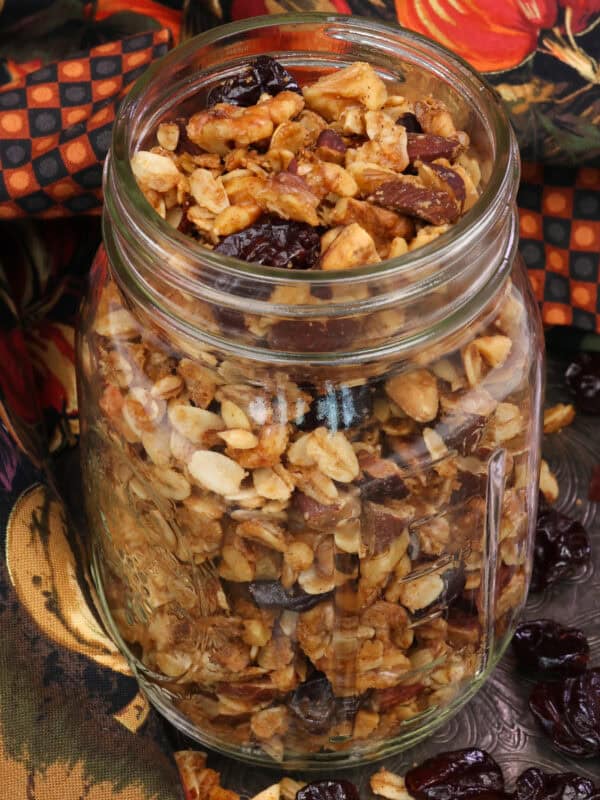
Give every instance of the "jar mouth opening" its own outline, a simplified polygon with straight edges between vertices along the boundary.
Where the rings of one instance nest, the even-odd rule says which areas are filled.
[[[144,241],[162,260],[156,259],[157,268],[168,281],[170,272],[179,289],[185,284],[192,293],[196,282],[191,269],[187,276],[169,266],[169,259],[175,255],[179,261],[215,270],[232,279],[243,279],[290,286],[364,282],[379,278],[399,277],[408,272],[414,277],[430,266],[433,252],[438,263],[453,262],[454,248],[476,242],[514,200],[518,162],[515,139],[498,95],[468,63],[428,38],[391,23],[384,24],[360,17],[315,13],[260,16],[217,27],[197,36],[173,50],[146,70],[127,95],[114,126],[111,151],[104,176],[112,170],[130,220],[124,220],[120,209],[116,209],[108,193],[106,202],[112,222],[128,238],[126,228],[134,223]],[[401,34],[404,44],[414,46],[432,62],[444,64],[445,77],[460,82],[461,91],[470,106],[483,116],[491,142],[493,164],[487,183],[475,205],[456,223],[430,243],[403,255],[349,270],[291,270],[252,263],[215,253],[174,228],[152,209],[137,184],[130,162],[136,131],[138,108],[153,83],[170,67],[191,57],[198,48],[217,43],[226,37],[278,26],[308,26],[312,25],[329,26],[326,31],[350,42],[355,36],[362,42],[370,38],[381,44],[391,34]],[[295,51],[281,50],[291,54]]]

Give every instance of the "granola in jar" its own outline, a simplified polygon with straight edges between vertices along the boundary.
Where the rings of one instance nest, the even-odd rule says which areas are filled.
[[[476,216],[492,167],[436,94],[404,96],[363,59],[310,80],[267,57],[260,57],[236,74],[211,86],[187,116],[164,116],[132,153],[131,170],[151,208],[144,224],[161,218],[168,247],[147,257],[107,230],[108,266],[100,255],[79,343],[81,404],[84,411],[84,464],[102,600],[113,631],[135,664],[151,699],[192,736],[235,755],[291,763],[374,756],[410,740],[466,701],[494,666],[524,601],[530,572],[531,518],[535,510],[540,426],[539,333],[528,290],[507,241],[510,213],[488,222],[495,232],[471,241],[471,250],[438,260],[435,247]],[[485,282],[489,264],[503,252],[511,252]],[[126,276],[125,254],[134,266]]]

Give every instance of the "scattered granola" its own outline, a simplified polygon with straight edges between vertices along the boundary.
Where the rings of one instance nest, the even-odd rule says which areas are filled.
[[[543,429],[545,434],[555,433],[570,425],[573,421],[575,417],[575,407],[571,404],[566,404],[560,403],[544,410]]]

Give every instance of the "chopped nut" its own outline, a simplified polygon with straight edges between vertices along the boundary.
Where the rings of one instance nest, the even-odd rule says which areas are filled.
[[[416,370],[414,371],[400,374],[386,382],[386,393],[407,415],[419,422],[430,422],[437,416],[439,399],[436,377],[426,370]]]
[[[347,148],[341,136],[331,129],[325,129],[320,132],[316,142],[316,154],[322,160],[339,164],[343,164],[345,159],[345,153]]]
[[[188,122],[186,132],[191,141],[210,153],[225,155],[231,149],[228,143],[232,143],[237,147],[244,147],[271,137],[276,125],[291,119],[301,111],[303,106],[302,98],[295,92],[284,91],[267,101],[254,106],[243,108],[222,103],[193,115]]]
[[[507,336],[496,335],[476,338],[473,343],[486,362],[492,367],[497,367],[502,365],[506,360],[510,352],[512,345],[512,341]]]
[[[458,138],[449,138],[428,134],[407,133],[407,151],[411,162],[418,160],[425,161],[433,161],[440,158],[449,159],[454,159],[458,154],[462,147]]]
[[[439,225],[455,221],[458,215],[457,207],[452,198],[448,193],[431,189],[406,181],[396,179],[383,184],[376,188],[369,200],[386,208],[390,208],[399,212],[423,219],[435,225]]]
[[[435,573],[410,580],[403,584],[400,591],[400,602],[412,612],[417,611],[430,605],[441,595],[444,589],[444,582],[439,574]]]
[[[304,125],[299,122],[282,122],[275,130],[271,138],[270,145],[270,150],[281,149],[291,151],[294,155],[303,148],[309,145],[311,136],[309,131]]]
[[[545,434],[555,433],[566,427],[572,423],[575,417],[575,407],[571,404],[564,404],[560,403],[544,410],[544,416],[543,429]]]
[[[373,240],[366,230],[356,223],[352,223],[343,228],[333,241],[327,248],[321,257],[320,264],[322,270],[333,270],[346,269],[365,264],[378,263],[380,259]]]
[[[382,107],[387,97],[387,91],[384,83],[369,64],[362,62],[356,62],[350,66],[323,76],[313,84],[304,88],[303,93],[307,106],[322,115],[326,120],[331,121],[337,119],[345,108],[359,103],[368,109],[374,110]]]
[[[371,776],[370,781],[370,787],[374,794],[391,800],[412,800],[412,796],[407,791],[403,778],[389,771],[382,767],[378,772]]]
[[[466,198],[466,191],[465,182],[462,176],[455,170],[443,164],[436,162],[429,163],[421,162],[418,168],[418,175],[424,185],[437,191],[441,191],[450,195],[454,200],[459,210],[463,210]]]
[[[304,179],[299,176],[288,173],[279,173],[267,180],[267,182],[256,189],[254,197],[257,203],[267,210],[277,214],[285,219],[292,219],[310,224],[315,226],[319,224],[316,209],[319,203],[319,198],[313,193]]]
[[[518,435],[523,429],[523,419],[520,409],[515,405],[511,403],[499,403],[494,414],[494,433],[497,442],[503,442],[508,441]]]
[[[414,231],[414,223],[408,218],[398,214],[363,201],[359,201],[351,198],[342,198],[337,203],[330,216],[330,222],[336,225],[348,225],[352,223],[358,223],[373,238],[375,245],[378,249],[384,247],[395,237],[411,237]],[[403,238],[405,248],[407,243]]]
[[[296,796],[299,790],[303,788],[306,784],[295,780],[285,776],[280,782],[282,800],[296,800]]]
[[[549,465],[545,459],[541,459],[540,470],[539,488],[548,503],[555,503],[559,496],[559,488],[557,480],[555,476],[550,469]]]
[[[254,733],[258,738],[268,739],[280,732],[284,733],[284,730],[279,731],[278,726],[274,725],[274,721],[268,713],[275,709],[266,709],[265,711],[259,712],[252,717],[251,726]],[[281,794],[280,784],[278,783],[272,785],[253,796],[252,800],[280,800]],[[262,737],[257,731],[263,732]],[[266,730],[270,727],[270,731]]]
[[[416,101],[414,110],[416,117],[425,133],[448,138],[455,137],[457,132],[452,117],[444,103],[439,100],[430,97],[423,100]]]
[[[321,199],[330,194],[342,197],[352,197],[358,193],[358,186],[350,173],[340,165],[334,163],[324,162],[312,163],[301,163],[298,169],[298,175],[304,178],[313,193]]]

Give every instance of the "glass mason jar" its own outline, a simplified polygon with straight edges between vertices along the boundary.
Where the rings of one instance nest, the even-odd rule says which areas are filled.
[[[263,17],[214,30],[183,45],[146,72],[122,106],[105,175],[104,247],[94,265],[78,338],[83,465],[90,525],[93,574],[106,622],[151,701],[178,728],[211,748],[251,761],[311,769],[371,760],[413,745],[454,714],[485,681],[511,637],[528,588],[537,497],[543,352],[539,317],[517,249],[518,154],[513,134],[497,97],[469,67],[433,43],[405,30],[361,19],[318,15]],[[245,263],[201,248],[154,213],[135,183],[129,159],[160,122],[199,109],[204,92],[256,54],[271,53],[303,82],[359,60],[370,62],[388,83],[410,99],[429,93],[444,101],[469,138],[483,175],[480,201],[453,227],[415,252],[374,265],[345,271],[288,271]]]

